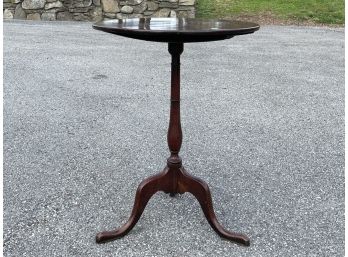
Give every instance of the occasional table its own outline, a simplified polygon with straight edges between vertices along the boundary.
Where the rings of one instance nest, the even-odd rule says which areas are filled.
[[[132,212],[128,221],[121,227],[115,230],[102,232],[98,233],[96,237],[96,243],[102,243],[125,236],[135,225],[139,219],[152,195],[159,191],[163,191],[170,194],[170,196],[174,196],[178,193],[182,194],[188,192],[194,195],[199,202],[206,218],[211,226],[217,234],[226,239],[248,246],[250,245],[250,241],[245,235],[228,231],[221,226],[216,217],[214,211],[210,191],[208,186],[204,181],[189,174],[182,165],[182,161],[179,155],[182,142],[182,134],[180,118],[180,56],[184,48],[184,43],[212,41],[228,39],[235,36],[253,33],[259,29],[259,25],[254,23],[238,21],[221,20],[211,19],[213,20],[180,18],[136,18],[134,19],[125,19],[101,21],[93,25],[93,28],[99,30],[131,38],[150,41],[164,42],[168,43],[168,50],[172,57],[171,70],[171,83],[170,114],[169,127],[167,136],[167,140],[170,152],[170,156],[167,160],[167,165],[163,171],[142,181],[138,187]]]

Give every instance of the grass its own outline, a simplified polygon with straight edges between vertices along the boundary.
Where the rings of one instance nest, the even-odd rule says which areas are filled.
[[[280,21],[290,21],[315,23],[324,24],[333,24],[344,25],[344,0],[196,0],[197,6],[196,17],[207,18],[224,18],[253,17],[257,19],[267,19],[268,16]]]

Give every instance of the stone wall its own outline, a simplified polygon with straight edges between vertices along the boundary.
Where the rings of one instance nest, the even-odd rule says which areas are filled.
[[[4,19],[14,19],[43,20],[73,20],[80,21],[84,20],[93,21],[97,21],[103,19],[124,18],[143,17],[195,17],[195,7],[194,9],[195,0],[3,0]]]

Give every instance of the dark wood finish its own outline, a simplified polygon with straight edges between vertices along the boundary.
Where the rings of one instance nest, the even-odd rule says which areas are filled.
[[[167,167],[160,173],[144,180],[138,187],[132,212],[128,221],[121,228],[111,231],[102,232],[97,234],[96,239],[97,243],[102,243],[125,236],[135,225],[139,219],[152,195],[159,191],[163,191],[173,196],[178,193],[182,194],[188,192],[194,195],[199,202],[204,214],[210,225],[214,229],[217,234],[226,239],[248,246],[250,243],[249,239],[244,235],[230,232],[224,229],[218,222],[214,212],[210,191],[208,185],[202,180],[187,173],[182,165],[182,161],[179,155],[182,142],[182,133],[180,119],[180,55],[183,51],[183,43],[168,43],[168,50],[172,57],[171,72],[171,88],[170,111],[170,118],[167,139],[170,152],[170,156],[167,160]]]
[[[202,42],[227,39],[237,35],[249,34],[259,29],[259,25],[255,23],[247,22],[216,19],[200,19],[178,18],[133,18],[135,19],[113,20],[102,21],[93,25],[93,28],[99,30],[127,37],[149,41],[168,42]]]

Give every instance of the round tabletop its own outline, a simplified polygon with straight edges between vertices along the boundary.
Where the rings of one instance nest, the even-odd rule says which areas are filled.
[[[121,19],[101,21],[94,24],[92,28],[99,30],[127,37],[132,38],[150,41],[165,42],[199,42],[221,40],[231,38],[237,35],[240,35],[252,33],[259,29],[259,25],[255,23],[239,21],[214,19],[177,18],[135,18],[131,19]]]

